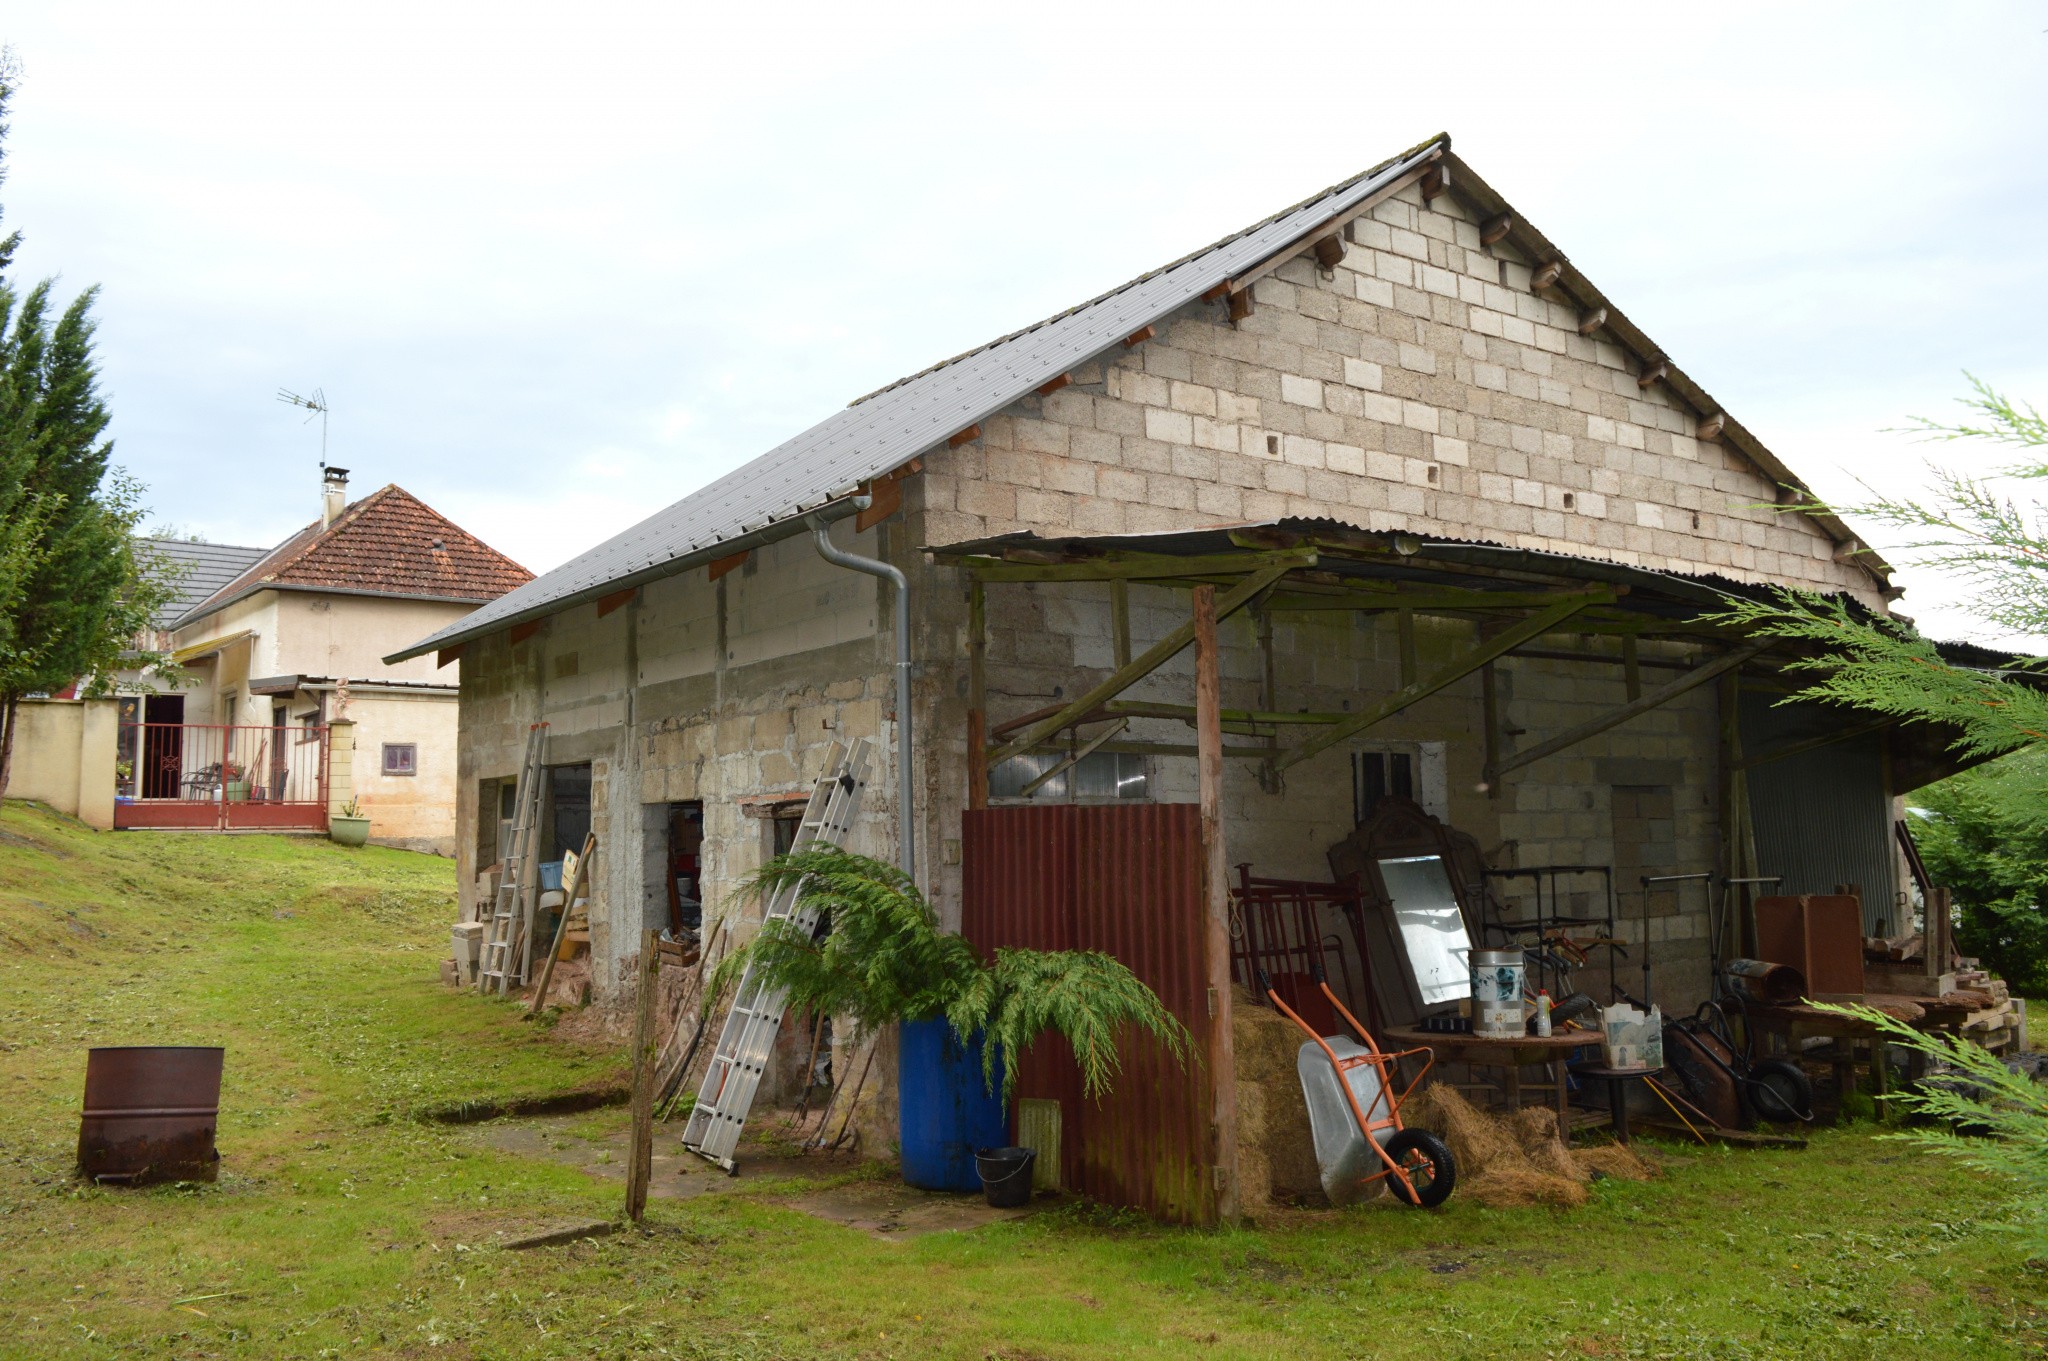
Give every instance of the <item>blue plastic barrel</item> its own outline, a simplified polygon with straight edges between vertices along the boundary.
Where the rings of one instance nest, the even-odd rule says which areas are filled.
[[[930,1190],[977,1192],[982,1186],[975,1159],[976,1149],[1009,1143],[1005,1104],[984,1087],[981,1043],[963,1047],[948,1021],[941,1019],[901,1022],[899,1040],[899,1124],[902,1176],[909,1185]]]

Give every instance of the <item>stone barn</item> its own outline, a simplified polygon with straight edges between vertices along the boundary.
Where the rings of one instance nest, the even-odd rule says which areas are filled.
[[[1254,881],[1329,889],[1335,848],[1388,807],[1463,847],[1475,934],[1540,919],[1587,956],[1578,987],[1651,989],[1669,1011],[1705,996],[1712,930],[1728,953],[1745,945],[1699,879],[1644,888],[1644,876],[1776,876],[1788,893],[1855,888],[1871,931],[1911,928],[1892,825],[1899,795],[1949,770],[1939,737],[1774,704],[1790,687],[1782,653],[1705,619],[1733,593],[1780,587],[1832,593],[1879,614],[1899,595],[1886,565],[1810,497],[1796,475],[1438,137],[1228,238],[1051,318],[872,393],[733,473],[394,656],[461,657],[459,850],[464,885],[489,861],[529,724],[547,721],[557,821],[598,830],[593,1001],[623,1004],[643,927],[667,925],[684,896],[716,915],[730,887],[780,847],[833,742],[865,736],[880,756],[853,847],[909,865],[943,918],[976,940],[1111,948],[1156,984],[1204,1043],[1206,1063],[1164,1099],[1140,1063],[1102,1128],[1146,1131],[1146,1158],[1090,1154],[1087,1115],[1068,1109],[1070,1183],[1183,1218],[1209,1219],[1238,1203],[1231,1012],[1245,1003],[1241,905]],[[1403,1011],[1364,934],[1318,957]]]

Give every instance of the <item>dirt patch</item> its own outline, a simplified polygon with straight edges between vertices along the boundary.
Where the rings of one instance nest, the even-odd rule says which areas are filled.
[[[866,1178],[813,1190],[803,1190],[776,1203],[886,1239],[909,1239],[936,1232],[964,1231],[1033,1213],[1030,1207],[1006,1210],[990,1208],[980,1196],[925,1192],[892,1179]],[[680,1148],[680,1125],[657,1127],[651,1164],[650,1197],[671,1200],[750,1191],[772,1182],[842,1179],[864,1167],[860,1159],[847,1154],[789,1154],[743,1143],[736,1173],[730,1175]],[[569,1117],[501,1121],[479,1126],[474,1136],[496,1152],[555,1161],[595,1177],[623,1184],[629,1152],[629,1131],[623,1127],[601,1134],[578,1133]],[[538,1232],[537,1227],[521,1224],[522,1233]]]
[[[41,853],[60,860],[72,858],[70,853],[34,838],[0,828],[0,845],[17,847]]]
[[[477,1099],[423,1108],[416,1113],[424,1121],[447,1124],[476,1124],[507,1117],[562,1115],[627,1104],[631,1099],[630,1081],[622,1074],[559,1093],[537,1096]]]

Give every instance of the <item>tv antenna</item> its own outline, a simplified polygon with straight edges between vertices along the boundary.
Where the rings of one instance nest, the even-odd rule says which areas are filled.
[[[307,409],[311,414],[305,420],[310,421],[315,413],[319,416],[322,424],[322,464],[324,468],[327,449],[327,422],[330,408],[321,388],[315,388],[310,396],[303,396],[281,387],[277,390],[277,399],[285,403]]]

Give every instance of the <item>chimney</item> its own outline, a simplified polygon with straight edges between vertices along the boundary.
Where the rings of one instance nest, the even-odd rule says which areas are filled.
[[[348,475],[347,469],[322,464],[323,475],[321,501],[321,522],[323,530],[328,527],[343,513],[347,503],[346,491]]]

